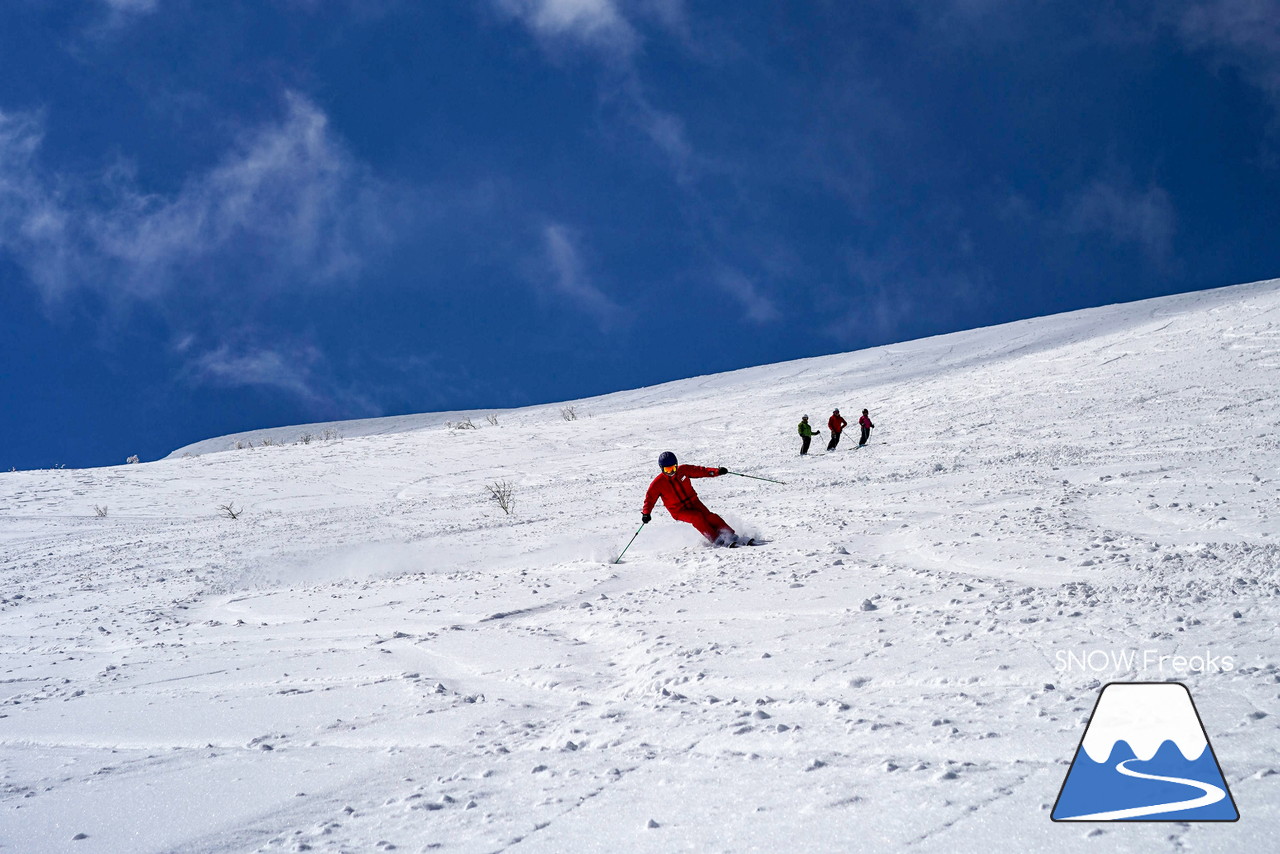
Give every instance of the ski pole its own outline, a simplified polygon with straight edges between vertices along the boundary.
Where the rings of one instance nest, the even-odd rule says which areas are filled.
[[[784,482],[780,481],[758,476],[750,475],[737,472],[729,471],[728,474],[762,480],[769,482],[784,485],[788,485]]]
[[[630,546],[638,536],[640,532],[644,527],[644,522],[642,524],[635,534],[627,544],[614,562],[615,564],[620,563],[622,557]]]

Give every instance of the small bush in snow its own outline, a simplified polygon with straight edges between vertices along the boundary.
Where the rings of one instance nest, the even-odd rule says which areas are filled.
[[[239,518],[243,511],[243,508],[235,508],[233,503],[226,503],[228,504],[219,505],[217,509],[227,518],[234,520]]]
[[[472,422],[470,418],[456,422],[447,422],[448,428],[458,430],[478,429]]]
[[[308,432],[301,434],[298,438],[297,443],[307,445],[311,443],[314,438],[313,434]]]
[[[103,518],[107,517],[108,513],[108,506],[100,506],[95,504],[94,507],[95,515],[99,518]]]
[[[561,417],[566,421],[576,420],[577,414],[574,406],[565,406],[560,411]]]
[[[136,464],[140,463],[139,455],[131,455],[126,460],[127,464]]]
[[[333,429],[327,429],[322,432],[321,437],[322,439],[331,441],[343,438],[341,433]]]
[[[511,515],[514,511],[515,500],[513,486],[506,479],[487,486],[486,487],[491,497],[507,515]]]
[[[492,426],[498,426],[498,416],[495,414],[490,414],[486,416],[486,421]]]
[[[265,437],[260,440],[260,446],[266,447],[275,446],[277,443],[270,437]]]

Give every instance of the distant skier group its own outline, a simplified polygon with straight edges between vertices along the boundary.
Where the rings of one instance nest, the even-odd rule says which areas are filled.
[[[828,421],[830,436],[826,451],[834,451],[838,446],[842,433],[848,422],[840,414],[840,410],[836,407]],[[800,455],[807,455],[813,435],[820,435],[820,431],[815,431],[809,423],[807,415],[803,415],[798,427],[798,432],[801,438],[801,444]],[[869,411],[864,408],[858,422],[861,429],[859,447],[866,445],[869,439],[871,429],[875,426],[869,418]]]
[[[692,524],[712,545],[734,547],[741,545],[756,545],[755,538],[743,539],[719,516],[706,507],[699,498],[690,481],[695,478],[710,478],[732,473],[727,468],[680,465],[674,452],[664,451],[657,460],[662,472],[654,478],[647,490],[642,508],[642,525],[647,525],[652,519],[651,513],[660,499],[674,519]],[[847,422],[836,408],[827,422],[831,435],[827,451],[835,451]],[[802,441],[800,453],[806,456],[813,436],[819,434],[809,425],[808,416],[804,414],[798,428]],[[873,425],[867,409],[863,409],[859,422],[861,429],[859,448],[867,443]]]

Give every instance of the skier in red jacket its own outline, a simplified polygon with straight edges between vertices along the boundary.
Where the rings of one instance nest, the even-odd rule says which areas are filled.
[[[661,454],[658,462],[663,471],[652,482],[647,490],[642,510],[642,522],[646,524],[651,521],[651,512],[660,497],[673,519],[690,523],[711,542],[716,545],[738,546],[738,538],[732,528],[720,517],[709,510],[698,497],[690,482],[691,478],[714,477],[729,473],[726,467],[715,468],[678,464],[675,454],[668,451]]]
[[[827,450],[831,451],[835,449],[839,443],[842,431],[847,425],[847,421],[841,416],[838,408],[833,411],[828,423],[830,438]]]

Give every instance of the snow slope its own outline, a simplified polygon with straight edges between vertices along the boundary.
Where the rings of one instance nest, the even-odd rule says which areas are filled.
[[[553,405],[499,413],[499,425],[459,432],[433,416],[333,426],[344,438],[234,451],[229,437],[197,444],[155,464],[0,474],[0,852],[501,851],[1037,851],[1268,851],[1280,826],[1280,637],[1280,409],[1280,280],[1068,314],[852,353],[750,369],[579,401],[571,423]],[[1055,825],[1048,815],[1103,683],[1177,678],[1188,684],[1242,817],[1236,824]],[[696,483],[705,501],[739,529],[772,541],[761,549],[713,549],[659,510],[618,565],[609,562],[639,527],[639,501],[665,449],[689,461],[777,478],[786,486],[730,476]],[[821,425],[834,405],[848,415],[868,406],[878,427],[869,446],[801,459],[794,425],[804,412]],[[514,486],[515,515],[503,515],[484,488],[503,479]],[[1174,656],[1214,657],[1190,673]],[[233,521],[216,509],[227,502],[244,511]],[[291,443],[303,427],[268,432]]]

